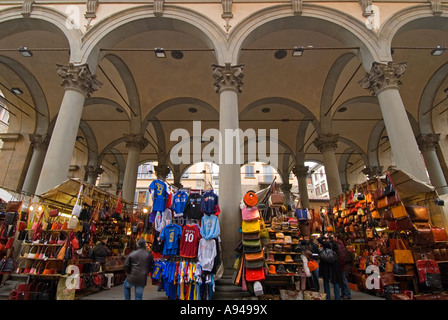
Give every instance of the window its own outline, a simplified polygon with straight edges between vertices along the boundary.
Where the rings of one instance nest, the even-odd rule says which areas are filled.
[[[138,168],[137,178],[140,179],[149,179],[152,177],[153,171],[153,164],[151,163],[147,163],[140,165]]]
[[[7,106],[3,103],[2,99],[0,99],[0,121],[6,124],[9,124],[9,112]],[[4,98],[3,94],[0,90],[0,98],[3,98]]]
[[[271,166],[264,166],[264,181],[270,183],[273,181],[273,170]]]
[[[245,177],[248,178],[252,178],[256,177],[254,175],[254,166],[252,165],[246,165],[245,168]]]

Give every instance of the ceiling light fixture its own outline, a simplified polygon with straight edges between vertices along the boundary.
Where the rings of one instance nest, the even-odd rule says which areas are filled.
[[[434,56],[439,56],[443,54],[446,51],[446,47],[443,45],[439,45],[441,46],[438,46],[431,51],[431,54]]]
[[[10,92],[11,91],[14,95],[22,95],[23,93],[23,91],[19,88],[11,88]]]
[[[76,141],[82,141],[85,139],[81,136],[77,136],[76,139]]]
[[[191,113],[196,113],[198,110],[196,108],[192,107],[193,108],[190,108],[187,110]]]
[[[448,87],[444,89],[444,93],[448,94]]]
[[[18,49],[19,52],[25,57],[32,57],[33,55],[31,51],[26,47],[20,46]]]
[[[274,57],[277,59],[282,59],[286,57],[287,55],[287,51],[283,49],[279,49],[281,50],[278,50],[274,53]]]
[[[337,111],[341,113],[347,111],[347,107],[340,107]]]
[[[157,58],[166,58],[166,54],[163,48],[155,48],[155,54]]]
[[[269,113],[271,111],[270,108],[263,108],[261,111],[264,113]]]
[[[295,57],[299,57],[303,55],[303,51],[304,51],[303,47],[294,47],[294,49],[292,53],[292,56]]]

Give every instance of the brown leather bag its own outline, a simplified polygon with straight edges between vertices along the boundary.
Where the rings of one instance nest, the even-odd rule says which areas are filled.
[[[434,237],[434,240],[437,241],[448,241],[448,235],[445,229],[446,228],[441,228],[434,226],[431,227]]]
[[[397,219],[396,222],[397,230],[403,231],[406,230],[410,230],[413,228],[413,224],[411,219],[408,217],[406,217],[402,219]]]
[[[429,213],[428,208],[424,206],[414,205],[406,205],[405,207],[408,214],[412,221],[429,221]]]
[[[417,225],[412,229],[412,233],[414,238],[414,244],[419,245],[430,245],[428,246],[435,244],[434,236],[431,227],[428,225]]]

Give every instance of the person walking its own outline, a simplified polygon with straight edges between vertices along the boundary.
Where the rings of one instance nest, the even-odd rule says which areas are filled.
[[[347,299],[351,299],[351,292],[348,284],[347,273],[347,269],[348,265],[347,263],[350,259],[351,254],[346,247],[342,237],[338,235],[333,235],[333,242],[337,244],[338,250],[338,261],[341,272],[341,279],[342,277],[341,286],[341,297],[343,300]]]
[[[110,256],[111,252],[109,248],[106,245],[107,238],[106,237],[102,237],[100,241],[98,241],[93,249],[92,256],[94,260],[94,262],[99,263],[101,266],[101,271],[105,272],[105,266],[107,257]]]
[[[318,238],[318,242],[323,246],[319,254],[320,259],[319,264],[319,275],[323,278],[324,290],[327,296],[326,299],[331,301],[331,295],[330,282],[333,286],[335,300],[341,300],[341,290],[340,288],[342,281],[340,269],[337,257],[338,248],[335,242],[330,240],[327,234]],[[334,258],[328,260],[323,258],[326,254],[333,255]]]
[[[308,262],[308,267],[311,274],[311,284],[310,286],[313,292],[314,291],[319,292],[320,288],[319,281],[319,268],[318,264],[316,260],[313,256],[313,253],[318,255],[319,250],[317,245],[311,240],[304,239],[300,241],[300,246],[303,253],[306,258],[307,258]],[[317,263],[315,263],[311,262],[311,264],[310,261],[313,261]],[[311,268],[309,267],[314,266]]]
[[[147,284],[147,279],[150,271],[153,270],[154,264],[154,259],[152,253],[147,250],[146,245],[146,240],[142,238],[137,241],[137,249],[131,252],[126,258],[124,264],[124,269],[126,273],[126,278],[123,287],[125,300],[131,300],[131,288],[135,286],[135,300],[142,300],[144,289]]]

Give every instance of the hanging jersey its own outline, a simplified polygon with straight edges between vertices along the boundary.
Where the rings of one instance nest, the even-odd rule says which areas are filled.
[[[161,232],[165,226],[172,223],[172,219],[173,219],[171,210],[167,208],[162,212],[157,212],[154,223],[155,230],[159,232]]]
[[[184,210],[184,216],[188,219],[195,219],[199,220],[202,218],[203,214],[201,210],[202,195],[201,197],[201,195],[197,193],[192,193],[194,194],[190,194],[186,202],[186,204]]]
[[[203,272],[204,271],[212,271],[214,264],[214,260],[217,253],[216,252],[216,247],[215,240],[211,239],[212,240],[209,240],[202,238],[199,243],[198,258],[199,263],[201,264]]]
[[[180,256],[187,258],[194,258],[197,256],[198,246],[201,236],[199,227],[196,225],[185,225],[183,228],[182,235],[180,241]]]
[[[217,238],[220,234],[220,229],[218,217],[214,215],[204,215],[201,220],[201,226],[200,230],[202,238],[209,239]]]
[[[179,242],[182,232],[182,228],[178,225],[174,224],[170,224],[166,226],[165,226],[162,231],[160,237],[163,242],[163,255],[177,255],[179,252]]]
[[[179,216],[183,215],[184,210],[189,196],[185,191],[179,191],[174,195],[173,202],[173,206],[172,208],[174,212],[173,212],[175,216]]]
[[[168,191],[167,186],[165,182],[158,179],[152,182],[149,187],[150,191],[150,193],[152,189],[154,193],[153,196],[153,211],[158,211],[163,212],[166,208],[166,202],[168,194]]]
[[[218,196],[211,190],[209,191],[205,192],[202,197],[201,204],[201,210],[204,214],[209,215],[213,214],[217,212],[218,202]]]

